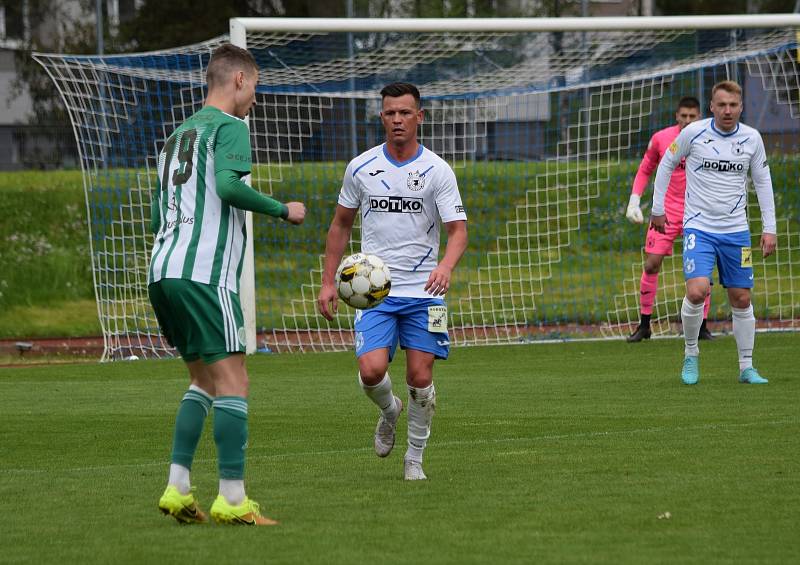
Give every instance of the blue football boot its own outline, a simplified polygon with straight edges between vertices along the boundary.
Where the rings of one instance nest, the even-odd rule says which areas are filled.
[[[750,367],[741,372],[739,378],[739,382],[745,384],[764,384],[768,383],[768,380],[760,376],[758,372],[754,367]]]
[[[685,385],[693,385],[698,382],[699,378],[698,356],[685,356],[682,372],[682,380]]]

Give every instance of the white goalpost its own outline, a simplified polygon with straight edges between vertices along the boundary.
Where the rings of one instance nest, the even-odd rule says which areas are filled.
[[[381,141],[378,91],[386,83],[402,79],[420,86],[426,118],[420,130],[421,142],[447,160],[456,172],[469,219],[470,248],[459,266],[448,301],[454,345],[474,345],[572,338],[621,338],[638,322],[638,279],[642,268],[644,228],[629,224],[623,215],[635,172],[651,133],[671,124],[678,98],[695,95],[706,110],[711,85],[726,78],[738,81],[744,89],[745,109],[742,120],[763,132],[772,170],[778,214],[778,253],[767,261],[755,256],[754,304],[761,329],[796,330],[800,327],[800,94],[800,14],[622,18],[494,19],[336,19],[232,18],[229,35],[200,44],[153,53],[99,56],[36,54],[62,93],[78,140],[84,174],[98,309],[106,341],[105,359],[170,355],[147,304],[146,267],[152,237],[147,233],[150,193],[156,187],[155,156],[173,129],[203,105],[205,66],[212,50],[225,41],[250,49],[260,66],[257,104],[249,118],[254,159],[251,185],[282,200],[302,200],[310,207],[306,225],[296,230],[257,216],[248,220],[249,245],[241,297],[249,331],[248,350],[323,351],[348,349],[352,344],[352,313],[343,306],[332,324],[316,314],[326,230],[332,216],[346,162]],[[677,335],[683,286],[679,245],[664,263],[652,322],[655,335]],[[729,316],[724,295],[716,288],[711,320],[724,330]],[[749,199],[753,236],[760,235],[757,201]],[[350,250],[358,250],[360,231],[356,224]]]

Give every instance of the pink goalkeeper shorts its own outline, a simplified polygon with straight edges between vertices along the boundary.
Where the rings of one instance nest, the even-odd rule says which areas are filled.
[[[668,218],[669,223],[665,226],[666,230],[665,235],[656,231],[651,227],[647,231],[645,247],[645,252],[649,254],[654,254],[668,256],[672,255],[675,240],[682,235],[682,218],[678,219]]]

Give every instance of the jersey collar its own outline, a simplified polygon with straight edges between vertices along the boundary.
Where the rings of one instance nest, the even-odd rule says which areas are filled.
[[[724,137],[729,137],[739,132],[740,123],[737,123],[736,127],[733,131],[726,133],[719,130],[715,127],[715,122],[714,118],[711,118],[711,129],[718,135]]]
[[[215,106],[210,105],[206,105],[201,108],[201,112],[203,110],[209,111],[227,116],[236,120],[244,122],[245,120],[236,116],[223,111]]]
[[[411,163],[417,159],[421,156],[424,150],[424,146],[420,143],[419,145],[417,153],[409,159],[403,162],[398,161],[393,158],[389,153],[386,147],[386,143],[383,143],[382,150],[385,157],[389,162],[397,167],[402,167]]]

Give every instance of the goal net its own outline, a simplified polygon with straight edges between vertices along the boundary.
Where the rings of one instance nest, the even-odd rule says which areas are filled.
[[[754,26],[758,15],[734,29],[690,29],[692,25],[624,31],[446,31],[447,19],[433,31],[415,31],[407,26],[389,31],[350,31],[246,31],[245,42],[261,66],[256,105],[249,119],[254,160],[252,186],[283,201],[300,199],[309,207],[306,222],[299,228],[256,215],[253,220],[255,323],[258,349],[274,351],[327,351],[351,348],[353,312],[342,304],[334,323],[325,322],[316,312],[325,239],[347,161],[382,141],[379,89],[397,79],[418,84],[426,116],[420,131],[421,143],[447,160],[455,170],[469,220],[470,245],[454,276],[448,300],[452,344],[471,345],[586,337],[618,338],[630,332],[639,319],[639,288],[646,226],[632,225],[623,217],[635,174],[651,134],[673,124],[677,100],[689,94],[700,99],[705,116],[712,84],[728,78],[740,82],[745,93],[742,121],[762,132],[772,172],[778,223],[778,251],[766,260],[754,252],[755,287],[753,301],[760,329],[797,330],[800,323],[800,98],[798,33],[794,27]],[[83,169],[97,306],[106,342],[104,359],[174,354],[161,336],[147,298],[146,275],[152,236],[149,232],[149,195],[157,187],[156,156],[171,132],[204,104],[204,70],[212,51],[228,39],[226,35],[201,44],[158,52],[101,56],[36,54],[59,89],[72,120]],[[678,335],[683,287],[680,240],[662,266],[652,323],[655,335]],[[723,289],[715,284],[709,318],[714,329],[727,329],[730,309]],[[754,250],[758,248],[761,215],[751,186],[749,211]],[[356,224],[348,252],[359,250],[360,230]],[[647,218],[653,190],[649,185],[643,201]]]

